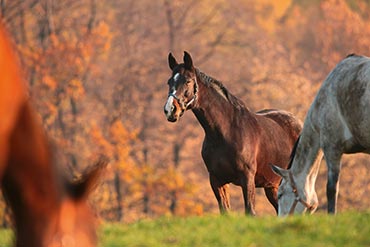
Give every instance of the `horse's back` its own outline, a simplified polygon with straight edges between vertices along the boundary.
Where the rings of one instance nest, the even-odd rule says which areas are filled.
[[[307,119],[311,121],[314,126],[321,131],[322,137],[327,139],[326,143],[330,143],[338,142],[347,143],[347,147],[344,147],[344,152],[351,152],[351,146],[354,145],[358,149],[370,149],[370,132],[368,131],[370,126],[370,58],[364,56],[350,55],[341,61],[329,74],[319,91],[309,111]]]
[[[370,130],[369,132],[370,124],[370,58],[361,56],[353,56],[345,59],[344,62],[347,63],[352,64],[348,70],[348,74],[343,82],[338,82],[337,92],[338,90],[337,99],[341,114],[342,114],[344,119],[347,123],[349,129],[359,145],[363,146],[364,149],[370,149]]]

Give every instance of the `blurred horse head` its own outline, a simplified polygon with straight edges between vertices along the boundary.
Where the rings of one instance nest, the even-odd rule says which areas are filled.
[[[46,136],[30,104],[22,78],[22,74],[16,54],[4,28],[0,25],[0,119],[0,179],[4,196],[11,208],[14,218],[16,242],[16,246],[42,247],[47,246],[67,246],[72,247],[81,246],[88,247],[95,246],[97,238],[95,231],[94,216],[87,204],[87,196],[96,184],[100,174],[108,162],[104,159],[100,160],[96,165],[83,175],[80,180],[73,182],[69,181],[54,164]]]

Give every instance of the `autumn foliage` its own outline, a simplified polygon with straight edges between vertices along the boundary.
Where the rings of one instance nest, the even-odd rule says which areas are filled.
[[[303,120],[319,86],[333,66],[351,52],[370,56],[370,6],[367,0],[338,0],[306,1],[302,0],[224,1],[171,1],[123,0],[119,1],[73,0],[58,1],[46,0],[2,0],[0,7],[3,20],[13,36],[26,73],[31,98],[53,143],[62,151],[56,154],[58,162],[72,178],[79,175],[99,153],[110,157],[110,165],[104,181],[91,198],[91,203],[103,220],[120,221],[133,221],[141,218],[172,214],[184,216],[218,211],[217,205],[208,182],[208,175],[199,153],[204,133],[190,111],[176,124],[167,123],[163,113],[163,105],[167,95],[167,80],[170,74],[166,58],[169,51],[180,57],[185,49],[192,54],[195,65],[208,74],[222,81],[231,92],[243,100],[250,109],[277,108],[290,111]],[[370,200],[364,200],[364,193],[370,192],[370,185],[359,174],[370,171],[363,156],[349,156],[344,161],[338,211],[350,208],[368,208]],[[323,166],[317,186],[321,206],[325,207],[325,167]],[[257,212],[261,214],[272,213],[273,209],[262,197],[257,197]],[[241,194],[233,192],[232,208],[241,208]],[[3,201],[1,205],[3,222],[8,222]]]

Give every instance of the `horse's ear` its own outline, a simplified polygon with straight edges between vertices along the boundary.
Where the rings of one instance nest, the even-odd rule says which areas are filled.
[[[100,179],[109,162],[108,158],[104,156],[100,158],[98,162],[86,171],[85,170],[84,174],[79,180],[75,181],[70,185],[69,190],[70,195],[76,200],[79,200],[84,199],[98,186],[99,182]]]
[[[172,54],[171,51],[168,56],[168,61],[170,69],[173,70],[178,64],[178,63],[175,58]]]
[[[185,67],[188,71],[189,70],[193,69],[193,63],[192,59],[190,55],[187,51],[184,51],[184,59],[183,57]]]
[[[283,178],[287,178],[289,176],[288,171],[289,170],[284,169],[272,164],[270,164],[271,168],[275,173]]]

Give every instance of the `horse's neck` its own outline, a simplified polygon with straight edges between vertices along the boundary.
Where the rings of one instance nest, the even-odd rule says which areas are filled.
[[[320,143],[319,134],[308,125],[310,124],[305,124],[300,138],[291,168],[292,172],[297,179],[298,183],[302,185],[313,192],[315,183],[319,170],[322,157],[322,152],[320,149]]]
[[[193,111],[198,120],[207,134],[212,135],[225,135],[230,130],[234,120],[235,120],[235,114],[239,114],[240,111],[245,111],[245,115],[250,113],[244,106],[231,103],[228,97],[234,97],[227,91],[228,95],[225,95],[225,88],[221,88],[220,85],[215,84],[211,85],[198,76],[197,78],[198,82],[198,92],[197,101],[194,107],[193,106]]]

